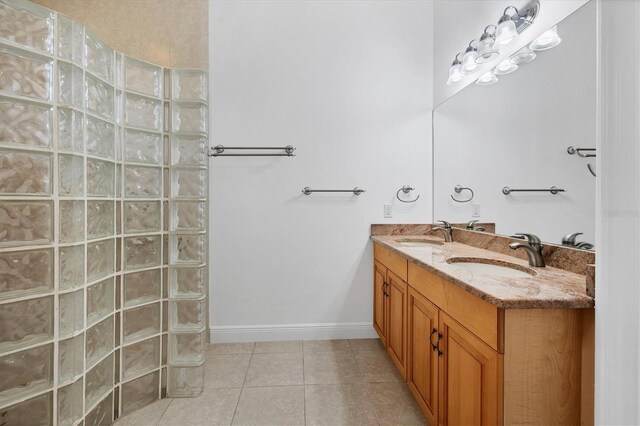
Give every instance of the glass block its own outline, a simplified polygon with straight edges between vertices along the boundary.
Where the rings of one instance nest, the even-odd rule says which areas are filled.
[[[87,159],[87,195],[92,196],[112,197],[114,195],[115,177],[115,167],[114,163],[88,158]]]
[[[53,205],[51,201],[0,201],[0,246],[12,246],[28,244],[46,244],[51,242],[53,238]]]
[[[206,344],[205,331],[197,333],[171,334],[170,337],[170,358],[172,364],[187,365],[192,364],[197,365],[201,364],[204,360]]]
[[[206,246],[206,236],[203,234],[195,234],[191,235],[185,234],[179,235],[172,235],[170,240],[171,244],[170,248],[171,264],[200,264],[205,262]]]
[[[113,316],[109,316],[109,317],[90,328],[86,331],[86,356],[87,368],[89,368],[96,364],[99,360],[114,349],[114,320]]]
[[[52,165],[51,154],[46,153],[8,150],[0,149],[0,195],[12,194],[23,195],[40,195],[51,194],[51,181]]]
[[[167,351],[168,343],[168,333],[167,335],[166,333],[162,335],[162,357],[161,362],[163,366],[167,366],[167,357],[168,349]]]
[[[176,231],[204,231],[206,223],[206,203],[202,201],[174,201],[172,204],[171,230]]]
[[[142,96],[126,93],[124,101],[124,123],[127,125],[157,131],[162,131],[162,121],[163,115],[162,102],[154,99]]]
[[[169,367],[168,390],[168,396],[173,397],[184,397],[197,396],[201,394],[204,388],[204,370],[203,366],[198,366],[196,367]]]
[[[53,115],[53,108],[50,106],[33,103],[27,101],[15,100],[8,98],[0,97],[0,142],[18,145],[22,145],[40,147],[50,147],[52,143]]]
[[[82,374],[84,370],[84,334],[80,334],[73,337],[59,342],[58,367],[58,371],[59,383],[63,384],[71,381]]]
[[[125,166],[125,196],[133,198],[142,197],[159,197],[161,190],[161,168],[138,166]]]
[[[84,95],[83,82],[83,73],[82,69],[75,65],[60,61],[57,68],[58,82],[58,103],[79,109],[83,109],[83,99]]]
[[[59,14],[58,17],[58,56],[62,58],[73,62],[79,65],[82,65],[83,41],[83,27],[74,21],[63,15]]]
[[[60,294],[59,299],[59,330],[60,336],[68,336],[82,330],[84,326],[84,292],[82,289],[70,293]]]
[[[159,231],[161,222],[160,213],[160,201],[126,201],[124,204],[124,229],[125,233],[135,233]]]
[[[5,408],[0,409],[0,417],[5,425],[20,426],[49,425],[53,423],[53,412],[52,403],[53,399],[52,392],[49,392]]]
[[[93,239],[114,235],[114,201],[91,201],[87,201],[87,239]]]
[[[198,298],[204,296],[206,293],[208,283],[207,282],[207,271],[205,267],[198,268],[180,267],[179,268],[171,267],[169,270],[169,292],[171,298]]]
[[[206,105],[199,103],[192,103],[174,102],[172,106],[172,132],[177,133],[207,133],[208,129],[208,109]]]
[[[48,296],[40,298],[8,303],[0,305],[0,352],[17,349],[22,347],[47,340],[53,338],[53,330],[54,300],[53,296]]]
[[[44,390],[53,385],[53,343],[0,357],[0,406],[5,405],[22,396]]]
[[[162,317],[162,331],[163,333],[167,333],[169,329],[169,308],[168,301],[163,299],[162,304],[162,311],[164,314]]]
[[[63,290],[81,287],[85,282],[85,249],[84,245],[77,246],[59,247],[59,287]]]
[[[114,125],[99,119],[91,117],[87,117],[86,136],[86,145],[87,153],[94,155],[111,159],[114,159],[115,147],[116,130]]]
[[[124,306],[129,307],[144,303],[155,301],[160,299],[161,295],[161,271],[158,269],[127,274],[124,277]]]
[[[108,278],[96,284],[87,287],[87,325],[89,326],[96,323],[112,313],[114,310],[114,301],[115,297],[114,292],[114,282],[113,278]]]
[[[115,263],[114,254],[114,243],[113,239],[110,239],[87,244],[87,281],[91,282],[114,273],[114,267]]]
[[[160,134],[148,132],[129,129],[125,129],[124,138],[124,157],[125,161],[156,164],[160,164],[162,160],[162,139]]]
[[[116,173],[116,198],[122,198],[122,172],[123,168],[122,164],[117,164]]]
[[[82,196],[84,193],[84,158],[80,156],[65,154],[59,154],[58,157],[59,166],[58,171],[59,177],[58,182],[59,188],[58,188],[60,196]]]
[[[84,201],[59,201],[60,217],[59,241],[64,243],[75,242],[79,242],[84,240]]]
[[[194,70],[172,70],[172,99],[177,100],[194,100],[207,101],[208,97],[208,80],[207,75],[205,72]]]
[[[208,141],[207,137],[200,135],[174,135],[172,138],[172,164],[177,165],[193,165],[206,166],[208,158],[207,154],[208,150]]]
[[[41,293],[53,290],[53,249],[38,249],[34,250],[30,250],[7,252],[0,253],[0,300],[4,300],[19,297]]]
[[[5,0],[0,5],[0,38],[51,54],[53,53],[53,39],[54,17],[52,12],[33,3],[16,0]]]
[[[80,379],[75,382],[59,389],[58,392],[58,424],[61,426],[68,426],[73,424],[82,417],[83,386],[83,380]]]
[[[159,368],[160,364],[160,335],[153,338],[138,342],[123,348],[123,375],[124,381],[128,379],[153,370]],[[157,395],[157,387],[156,392]]]
[[[190,197],[205,198],[207,195],[207,169],[202,169],[174,168],[172,172],[171,188],[173,197]]]
[[[62,150],[67,150],[79,153],[84,153],[84,132],[83,128],[84,124],[84,114],[81,113],[75,110],[59,107],[58,110],[58,147]]]
[[[114,116],[115,98],[115,94],[113,86],[87,74],[85,77],[85,92],[86,110],[106,119],[113,120]]]
[[[125,344],[156,334],[160,333],[160,303],[151,304],[125,310],[123,314],[123,332],[124,338],[123,340]]]
[[[206,313],[206,304],[204,298],[200,300],[182,300],[170,301],[170,331],[199,331],[205,327]]]
[[[159,398],[159,385],[160,380],[158,371],[146,375],[127,383],[123,384],[122,389],[122,406],[123,414],[127,414],[145,406],[151,403]]]
[[[100,40],[85,30],[85,48],[84,63],[87,70],[104,79],[109,82],[113,82],[114,66],[114,54],[113,50]]]
[[[160,266],[161,258],[161,237],[157,235],[155,236],[147,236],[131,237],[125,238],[124,255],[124,269],[129,270],[138,269],[156,266]]]
[[[160,67],[125,56],[124,61],[125,88],[128,90],[156,97],[160,97],[162,93],[161,87],[162,79],[162,70]]]
[[[85,388],[85,395],[86,407],[92,406],[108,393],[112,388],[114,379],[113,374],[114,363],[112,354],[103,360],[86,373],[85,378],[86,383]]]
[[[29,97],[47,101],[51,101],[52,83],[52,62],[50,59],[28,52],[6,46],[0,46],[0,86],[0,90],[7,93]]]
[[[98,426],[109,425],[113,424],[113,415],[114,411],[113,406],[113,392],[111,392],[87,414],[84,423],[85,426]]]

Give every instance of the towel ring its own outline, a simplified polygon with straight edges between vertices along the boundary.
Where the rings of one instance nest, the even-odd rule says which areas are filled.
[[[470,197],[466,200],[460,200],[456,199],[453,195],[454,194],[450,195],[452,200],[459,203],[466,203],[472,201],[474,197],[474,192],[471,188],[465,187],[460,186],[462,185],[456,185],[454,188],[455,193],[459,194],[464,190],[468,190],[470,193]]]
[[[399,189],[396,194],[397,199],[401,202],[406,203],[412,203],[417,201],[420,197],[420,195],[418,195],[415,199],[411,200],[404,200],[400,198],[400,192],[402,192],[405,194],[407,194],[415,189],[415,188],[412,187],[408,185],[405,185]]]
[[[596,174],[594,168],[591,163],[588,163],[587,166],[588,169],[591,174],[595,177],[596,177]]]

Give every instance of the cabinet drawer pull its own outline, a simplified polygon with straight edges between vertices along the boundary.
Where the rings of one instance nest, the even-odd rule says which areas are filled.
[[[435,351],[436,349],[438,356],[440,356],[444,353],[440,350],[439,346],[440,340],[441,340],[443,336],[442,333],[438,333],[438,338]]]
[[[389,296],[389,294],[387,290],[387,289],[389,285],[388,283],[384,282],[383,285],[383,292],[384,296]]]
[[[435,328],[433,328],[431,333],[429,339],[432,349],[432,350],[436,351],[437,347],[437,345],[433,343],[433,335],[437,333],[437,329]]]

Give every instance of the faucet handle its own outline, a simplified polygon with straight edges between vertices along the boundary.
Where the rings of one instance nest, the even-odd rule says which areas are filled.
[[[436,222],[439,222],[443,224],[445,229],[451,229],[451,224],[448,222],[443,220],[439,220]]]
[[[479,221],[477,220],[472,220],[468,222],[466,226],[466,229],[471,230],[475,229],[474,228],[474,224]]]
[[[526,239],[530,245],[541,245],[541,240],[536,235],[527,233],[516,233],[515,235],[518,237],[522,237]]]
[[[580,232],[575,232],[577,233],[573,233],[565,235],[562,239],[562,244],[564,245],[575,246],[576,244],[576,239],[578,236],[584,234]]]

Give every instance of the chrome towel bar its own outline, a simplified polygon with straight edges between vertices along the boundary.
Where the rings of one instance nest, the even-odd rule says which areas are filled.
[[[566,192],[566,190],[553,186],[550,188],[546,189],[515,189],[505,186],[502,190],[502,194],[508,195],[512,192],[549,192],[554,195],[559,193],[560,192]]]
[[[577,154],[581,157],[586,158],[596,157],[596,148],[576,148],[570,145],[567,149],[567,153],[570,155]]]
[[[296,156],[292,152],[296,149],[290,145],[283,147],[227,147],[220,145],[214,147],[210,147],[211,152],[207,155],[210,157],[231,156],[241,157],[248,156],[285,156],[289,157]],[[283,153],[223,153],[227,150],[283,150]]]
[[[309,187],[305,187],[302,191],[302,193],[306,195],[310,195],[315,192],[322,193],[352,193],[357,196],[367,191],[363,190],[365,189],[361,189],[357,187],[353,189],[346,190],[328,189],[324,190],[316,189],[312,189]]]

